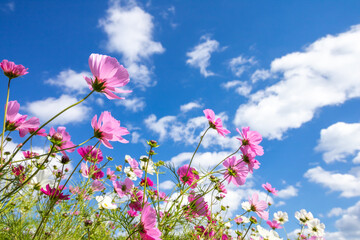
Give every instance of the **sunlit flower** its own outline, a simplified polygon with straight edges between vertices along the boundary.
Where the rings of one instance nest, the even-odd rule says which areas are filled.
[[[156,219],[157,215],[155,210],[149,205],[151,204],[146,204],[143,208],[139,226],[139,232],[142,239],[155,240],[161,240],[160,235],[161,237],[161,233],[160,231],[156,226]]]
[[[269,227],[273,229],[273,230],[277,229],[281,229],[282,227],[280,223],[275,220],[271,221],[269,219],[266,223],[270,226]]]
[[[86,163],[81,163],[81,170],[80,170],[83,177],[88,178],[89,176],[93,179],[95,180],[104,177],[104,172],[101,171],[97,166],[93,165],[89,166],[91,167],[89,168]]]
[[[147,186],[148,188],[149,186],[152,187],[154,186],[154,184],[151,179],[147,177],[146,179],[148,180],[146,180]],[[141,179],[140,184],[140,186],[144,186],[145,184],[145,179]]]
[[[247,164],[248,168],[250,173],[253,173],[253,169],[259,169],[260,165],[259,161],[255,159],[256,155],[250,148],[241,148],[242,154],[242,161]]]
[[[226,170],[224,174],[224,178],[228,181],[229,184],[231,182],[237,186],[245,184],[246,178],[249,172],[248,168],[245,163],[241,162],[241,161],[236,159],[236,155],[226,159],[223,163],[223,165],[226,169]]]
[[[101,191],[105,189],[105,188],[104,184],[100,181],[98,180],[94,180],[92,183],[91,188],[94,192],[97,191]]]
[[[53,127],[51,127],[49,132],[49,136],[51,137],[50,141],[55,145],[55,147],[65,155],[66,155],[65,150],[69,152],[74,152],[75,150],[75,145],[70,141],[71,137],[69,133],[65,131],[67,129],[64,127],[58,127],[56,132]]]
[[[278,234],[278,233],[272,230],[269,231],[265,229],[259,225],[258,224],[257,229],[259,233],[263,239],[272,240],[279,240],[281,239]]]
[[[314,218],[311,212],[307,212],[305,209],[301,209],[299,213],[299,211],[295,212],[295,218],[299,220],[300,222],[300,224],[304,225],[310,220],[314,219]]]
[[[51,188],[48,183],[48,185],[46,185],[46,189],[41,188],[41,192],[42,192],[50,197],[50,199],[61,200],[70,200],[69,195],[64,195],[61,191],[65,189],[67,189],[60,185],[58,188]]]
[[[288,220],[288,214],[285,212],[279,211],[275,213],[274,214],[274,220],[275,220],[280,223],[283,224],[287,222]]]
[[[223,128],[222,124],[222,120],[219,118],[215,119],[215,114],[213,110],[209,109],[206,109],[202,112],[204,112],[205,116],[209,121],[210,127],[214,129],[216,129],[219,134],[219,135],[224,136],[230,133],[230,131],[224,128]]]
[[[177,174],[179,175],[180,181],[184,183],[184,184],[188,184],[193,190],[197,185],[198,184],[194,181],[196,181],[200,178],[196,169],[192,167],[189,168],[189,165],[186,164],[178,169]]]
[[[140,161],[140,168],[144,171],[146,170],[147,173],[153,175],[155,172],[154,164],[153,161],[149,160],[147,161],[149,162]]]
[[[125,182],[121,182],[113,181],[113,185],[115,190],[120,198],[121,198],[130,193],[130,192],[134,186],[134,183],[128,178],[127,178],[123,181]]]
[[[12,62],[5,59],[0,63],[0,66],[4,72],[5,75],[10,79],[12,79],[17,77],[22,76],[28,73],[28,71],[27,73],[28,68],[26,68],[22,65],[17,65],[13,62]]]
[[[258,198],[258,194],[256,193],[254,193],[250,199],[249,197],[249,202],[251,206],[251,211],[252,211],[256,212],[259,217],[265,219],[263,220],[267,220],[268,218],[269,213],[266,211],[265,210],[268,206],[268,204],[264,201],[260,200],[259,202]]]
[[[99,209],[110,209],[108,210],[116,209],[117,207],[117,205],[112,203],[112,201],[111,197],[107,196],[96,196],[95,199],[97,200]]]
[[[270,183],[266,182],[266,184],[262,184],[262,187],[267,191],[270,193],[274,194],[272,195],[277,195],[278,190],[276,190],[276,189],[272,187]]]
[[[103,159],[102,151],[101,150],[96,148],[93,146],[85,146],[87,147],[82,147],[78,148],[77,152],[83,157],[85,161],[88,161],[94,163],[98,163],[102,161]]]
[[[107,178],[112,181],[116,180],[117,178],[115,174],[115,171],[111,171],[111,170],[109,167],[107,170]]]
[[[108,99],[125,99],[113,94],[115,93],[128,93],[132,91],[118,89],[118,87],[123,87],[130,81],[128,71],[114,58],[109,56],[97,54],[91,54],[89,58],[89,66],[91,71],[93,75],[93,79],[86,77],[84,77],[90,89],[99,92],[104,93]]]
[[[243,149],[244,148],[250,148],[255,154],[260,156],[264,154],[264,152],[263,147],[259,145],[262,140],[262,135],[255,131],[250,131],[250,127],[244,127],[241,132],[237,127],[236,129],[241,136],[243,138],[236,138],[241,141]]]
[[[320,220],[316,218],[313,219],[308,221],[307,226],[310,231],[312,235],[314,235],[318,237],[320,237],[324,236],[325,232],[325,225],[322,223],[320,223]]]

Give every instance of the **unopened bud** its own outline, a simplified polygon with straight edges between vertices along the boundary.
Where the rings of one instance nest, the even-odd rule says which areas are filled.
[[[60,162],[65,165],[66,164],[70,162],[70,160],[68,156],[64,155],[63,155]]]

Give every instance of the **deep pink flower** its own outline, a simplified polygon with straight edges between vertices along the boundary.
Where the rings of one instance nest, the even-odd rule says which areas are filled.
[[[157,200],[161,200],[167,202],[167,198],[169,197],[167,197],[165,192],[159,192],[159,194],[157,190],[154,190],[154,199]]]
[[[143,196],[143,191],[139,190],[138,191],[135,187],[133,192],[131,194],[131,203],[129,205],[130,209],[132,209],[134,211],[140,211],[142,210]],[[145,198],[144,202],[146,203],[147,202],[146,195]]]
[[[81,163],[81,173],[84,177],[88,178],[89,176],[90,175],[92,179],[96,180],[101,178],[104,177],[104,173],[94,165],[91,165],[89,169],[86,163]]]
[[[253,169],[258,169],[260,166],[260,162],[255,159],[256,155],[250,148],[241,148],[242,154],[242,161],[247,164],[248,168],[251,174],[252,172],[253,174]]]
[[[230,131],[224,128],[223,128],[222,124],[222,120],[219,118],[215,119],[215,114],[213,110],[209,109],[207,109],[203,110],[204,113],[206,118],[209,120],[210,127],[217,130],[217,131],[220,135],[225,137],[225,135],[230,133]]]
[[[250,131],[250,127],[243,127],[241,132],[237,127],[236,129],[241,136],[243,138],[236,138],[241,141],[243,149],[244,148],[250,148],[255,154],[260,156],[264,154],[264,152],[263,147],[259,145],[262,140],[262,135],[255,131]]]
[[[251,211],[252,211],[256,212],[259,217],[265,219],[263,220],[268,220],[269,213],[266,211],[265,210],[268,206],[269,205],[265,202],[267,201],[260,200],[259,202],[258,198],[258,194],[256,193],[255,192],[252,196],[252,198],[249,198],[249,202],[251,206]]]
[[[109,56],[97,54],[91,54],[89,58],[89,66],[91,71],[93,75],[93,79],[86,77],[84,77],[90,89],[99,92],[104,93],[108,99],[124,99],[114,94],[114,92],[119,93],[127,93],[132,92],[127,90],[122,90],[116,87],[122,87],[126,85],[130,81],[128,71],[114,58]]]
[[[154,185],[154,184],[151,179],[147,177],[147,187],[150,187],[148,186],[153,187]],[[141,179],[140,186],[144,186],[145,184],[145,179]]]
[[[74,152],[75,150],[75,145],[70,141],[71,137],[69,133],[65,131],[66,129],[66,127],[58,127],[56,133],[55,130],[52,126],[49,132],[49,136],[51,137],[50,141],[55,145],[55,147],[65,155],[67,155],[66,154],[64,150],[65,148],[67,152]]]
[[[227,183],[233,182],[233,184],[238,185],[236,186],[243,185],[244,185],[249,171],[247,165],[243,162],[241,160],[237,160],[235,156],[231,156],[233,157],[228,158],[223,162],[223,166],[225,166],[226,170],[224,174],[224,178],[229,182]]]
[[[138,216],[138,215],[137,211],[135,211],[131,209],[126,212],[130,215],[128,216],[134,217]]]
[[[22,182],[26,179],[25,170],[23,166],[21,165],[16,166],[18,167],[13,166],[12,169],[13,174],[18,177],[19,177],[20,182]]]
[[[227,192],[227,191],[224,185],[220,182],[219,182],[215,185],[215,189],[218,190],[219,193],[223,193],[226,194]]]
[[[46,138],[47,134],[45,129],[41,129],[38,131],[37,131],[38,129],[39,128],[30,128],[28,129],[30,134],[34,133],[36,131],[38,132],[34,135],[43,136],[45,136]]]
[[[17,77],[22,76],[28,73],[28,71],[27,73],[28,68],[26,68],[22,65],[17,65],[13,62],[7,61],[9,60],[4,59],[0,64],[0,66],[4,72],[4,73],[8,78],[12,79]]]
[[[179,175],[180,181],[184,183],[184,184],[188,184],[193,190],[197,185],[197,183],[192,183],[199,179],[199,177],[198,173],[196,169],[192,167],[191,166],[189,170],[189,165],[186,164],[178,169],[177,174]]]
[[[38,156],[39,156],[39,154],[35,152],[28,151],[24,151],[22,152],[24,157],[24,158],[28,159],[35,158]]]
[[[85,161],[88,161],[94,163],[98,163],[102,161],[103,161],[103,157],[102,152],[101,150],[96,148],[92,146],[88,146],[86,147],[82,147],[77,150],[79,154],[83,157]]]
[[[125,127],[120,127],[120,121],[119,121],[112,117],[110,112],[106,111],[104,111],[100,116],[97,122],[97,115],[94,116],[92,120],[91,124],[94,130],[94,136],[98,138],[105,146],[112,149],[113,148],[109,141],[118,141],[122,143],[128,143],[128,141],[121,137],[130,133],[128,131]]]
[[[115,171],[111,171],[111,170],[109,167],[107,170],[107,178],[112,181],[116,180],[117,178],[115,174],[114,175]]]
[[[120,198],[124,197],[125,195],[129,194],[134,186],[134,183],[128,178],[127,178],[123,181],[125,182],[121,182],[113,181],[113,185],[115,190]]]
[[[199,216],[207,216],[209,212],[208,207],[208,205],[204,198],[204,197],[199,194],[195,194],[195,192],[191,192],[189,196],[188,197],[189,205],[189,209],[188,214],[190,214],[196,217]]]
[[[51,188],[48,183],[46,186],[46,190],[43,188],[41,188],[41,192],[42,192],[50,197],[50,199],[63,200],[70,200],[69,195],[64,195],[61,191],[65,189],[67,189],[60,185],[58,189],[54,188]]]
[[[271,184],[267,182],[266,184],[262,184],[262,187],[270,193],[274,194],[272,195],[277,195],[278,190],[277,190],[271,186]]]
[[[157,215],[155,210],[149,205],[151,204],[146,204],[143,209],[142,212],[141,219],[139,225],[139,232],[142,239],[149,240],[161,240],[160,235],[161,237],[161,233],[160,231],[156,226],[156,219]]]
[[[275,220],[271,221],[269,220],[266,222],[270,227],[271,228],[274,230],[277,229],[281,229],[282,227],[280,223]]]
[[[28,132],[29,134],[29,129],[34,128],[38,128],[40,124],[39,119],[35,117],[29,118],[31,119],[26,120],[27,116],[28,115],[23,115],[19,114],[20,104],[16,101],[9,101],[8,104],[6,119],[6,129],[7,131],[11,131],[18,130],[19,132],[20,137],[24,137]]]

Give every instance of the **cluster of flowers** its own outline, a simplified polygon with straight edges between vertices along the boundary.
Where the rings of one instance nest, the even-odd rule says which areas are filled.
[[[243,213],[228,221],[224,221],[226,207],[222,206],[218,212],[213,209],[213,205],[220,205],[227,194],[227,185],[232,184],[236,186],[244,185],[248,176],[260,167],[260,162],[255,158],[264,154],[261,135],[247,127],[237,129],[240,148],[222,160],[212,169],[203,173],[192,165],[197,149],[188,164],[181,165],[178,169],[161,161],[154,162],[155,148],[160,146],[153,140],[146,142],[151,149],[137,160],[126,154],[123,165],[105,168],[112,158],[103,156],[102,145],[109,149],[113,148],[110,142],[129,143],[122,137],[130,133],[107,111],[102,112],[98,119],[96,114],[90,122],[94,133],[85,143],[93,139],[98,139],[95,144],[84,146],[72,142],[71,137],[64,126],[52,127],[46,133],[45,126],[68,109],[79,104],[94,92],[103,93],[109,99],[123,99],[114,93],[126,93],[131,91],[119,89],[130,81],[128,72],[116,59],[105,55],[91,54],[88,61],[93,78],[84,77],[91,91],[85,98],[62,111],[47,122],[41,125],[38,118],[19,114],[20,104],[16,101],[7,101],[5,105],[5,119],[2,133],[0,167],[0,185],[11,182],[0,190],[1,212],[10,211],[16,205],[13,201],[16,196],[21,201],[27,201],[24,195],[31,199],[39,199],[38,196],[45,196],[46,202],[34,201],[33,206],[19,212],[30,211],[41,216],[41,221],[34,224],[33,228],[21,233],[31,235],[32,239],[51,238],[55,230],[61,234],[70,234],[74,237],[77,233],[69,225],[83,221],[83,230],[79,236],[96,239],[97,234],[103,235],[105,230],[98,226],[103,225],[112,229],[112,235],[124,234],[130,239],[172,239],[180,227],[191,227],[195,230],[177,234],[185,239],[266,239],[273,240],[281,239],[275,230],[283,228],[284,223],[288,221],[288,214],[280,211],[275,213],[273,220],[269,220],[269,202],[260,199],[256,192],[247,201],[242,203]],[[310,213],[302,210],[295,215],[303,227],[297,239],[323,239],[325,226]],[[209,123],[209,127],[200,138],[199,146],[209,129],[215,129],[220,136],[224,137],[231,132],[224,128],[221,119],[217,118],[213,110],[205,108],[204,113]],[[173,190],[169,195],[159,190],[159,176],[162,168],[168,168],[177,181]],[[11,80],[28,73],[24,66],[4,60],[0,64],[6,76]],[[36,135],[45,138],[49,144],[49,149],[41,153],[34,150],[22,151],[28,141]],[[21,138],[28,137],[12,151],[5,151],[6,144],[11,141],[9,134],[17,130]],[[76,151],[81,159],[76,166],[66,167],[72,161],[68,155]],[[278,192],[267,182],[263,187],[269,195]],[[266,230],[252,213],[266,222],[271,230]],[[52,218],[51,212],[60,214],[64,219],[59,221],[57,216]],[[15,158],[20,150],[24,154],[22,159]],[[69,188],[69,192],[65,193],[70,178],[73,184]],[[72,177],[79,167],[79,174],[77,180]],[[239,227],[235,230],[230,227],[232,221]],[[156,174],[156,183],[148,176]],[[51,165],[56,161],[61,165]],[[98,204],[91,203],[94,198]],[[307,226],[307,232],[302,230]],[[6,131],[8,135],[4,138]],[[257,225],[256,229],[251,227]]]

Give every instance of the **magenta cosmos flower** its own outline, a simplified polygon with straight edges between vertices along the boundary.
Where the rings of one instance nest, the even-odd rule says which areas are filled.
[[[265,210],[268,206],[268,204],[264,201],[260,200],[259,202],[258,198],[258,194],[256,193],[254,193],[250,199],[249,197],[249,202],[251,206],[251,211],[252,211],[256,212],[259,217],[265,219],[263,220],[268,220],[269,213],[266,211]]]
[[[80,155],[82,156],[85,161],[88,161],[94,163],[98,163],[102,161],[103,159],[102,151],[101,150],[96,148],[93,146],[88,146],[86,147],[82,147],[77,150]]]
[[[129,194],[134,186],[134,183],[128,178],[127,178],[123,181],[125,182],[120,182],[114,181],[112,182],[115,190],[120,198],[124,197],[125,195]]]
[[[199,194],[195,194],[195,192],[191,192],[189,196],[188,195],[189,206],[189,210],[188,214],[195,216],[193,217],[202,216],[207,216],[209,212],[208,205],[203,196]]]
[[[4,72],[5,75],[10,79],[16,78],[17,77],[22,76],[28,73],[28,71],[27,73],[28,68],[26,68],[22,65],[17,65],[13,62],[7,61],[9,60],[4,59],[0,64],[0,66]]]
[[[141,219],[139,225],[139,232],[142,239],[151,240],[161,240],[161,234],[160,230],[156,227],[156,211],[149,205],[151,204],[146,204],[143,209],[142,212]]]
[[[20,137],[24,137],[32,128],[38,128],[40,124],[39,119],[35,117],[29,118],[31,119],[26,120],[27,116],[28,115],[23,115],[19,114],[20,104],[16,101],[9,101],[8,104],[6,119],[6,129],[7,131],[11,131],[18,130],[19,132]]]
[[[259,145],[262,140],[262,135],[255,131],[250,131],[250,127],[244,127],[241,132],[237,127],[236,129],[238,132],[242,137],[243,138],[236,138],[241,141],[243,149],[244,148],[250,148],[256,155],[260,156],[264,154],[263,147]]]
[[[224,128],[223,128],[222,124],[222,120],[219,118],[215,119],[215,114],[213,110],[209,109],[207,109],[203,110],[204,113],[206,118],[209,120],[210,127],[217,130],[217,131],[220,135],[225,137],[226,134],[230,133],[230,131]]]
[[[92,120],[91,125],[93,127],[94,131],[94,136],[100,140],[105,146],[112,149],[113,148],[109,141],[117,141],[123,143],[128,143],[128,141],[121,137],[130,133],[128,131],[125,127],[120,127],[120,121],[119,121],[112,117],[110,112],[106,111],[104,111],[100,116],[97,122],[97,115],[94,116]]]
[[[275,220],[271,221],[269,219],[266,223],[270,226],[269,227],[273,229],[273,230],[277,229],[281,229],[282,227],[280,223]]]
[[[64,149],[69,152],[74,152],[75,150],[75,145],[70,141],[71,137],[69,133],[65,131],[66,129],[66,127],[58,127],[56,132],[55,130],[52,126],[49,132],[49,136],[51,137],[50,141],[55,145],[55,147],[65,155],[66,155]]]
[[[91,54],[89,58],[89,66],[91,71],[93,75],[93,79],[86,77],[84,77],[90,89],[99,92],[104,93],[108,99],[124,99],[114,94],[114,92],[119,93],[128,93],[132,91],[118,89],[118,87],[122,87],[126,85],[130,81],[128,71],[114,58],[109,56],[97,54]]]
[[[200,178],[196,169],[192,167],[191,166],[189,170],[189,165],[186,164],[178,169],[177,174],[179,175],[180,181],[184,183],[184,184],[188,184],[193,190],[197,185],[197,183],[192,183]]]
[[[89,168],[86,163],[81,163],[81,173],[83,177],[88,178],[90,176],[93,180],[100,179],[103,177],[104,177],[104,172],[100,170],[97,166],[93,165],[89,166],[91,167]]]
[[[223,165],[226,169],[225,174],[224,172],[224,177],[228,182],[228,183],[232,182],[237,186],[245,184],[246,178],[248,174],[249,171],[247,165],[243,162],[241,160],[237,160],[235,156],[231,156],[233,157],[228,158],[224,161]]]
[[[48,183],[46,186],[46,190],[42,188],[41,187],[41,192],[42,192],[50,197],[50,199],[61,200],[70,200],[69,195],[64,195],[61,191],[65,189],[67,189],[60,185],[58,189],[54,188],[51,188]]]
[[[253,174],[253,169],[258,169],[260,166],[260,162],[255,159],[256,155],[250,148],[241,148],[242,154],[242,161],[247,164],[248,168],[251,174],[252,172]]]
[[[275,189],[275,187],[274,189],[270,183],[265,183],[267,184],[262,184],[262,187],[267,191],[270,193],[274,194],[272,195],[277,195],[278,190]]]

